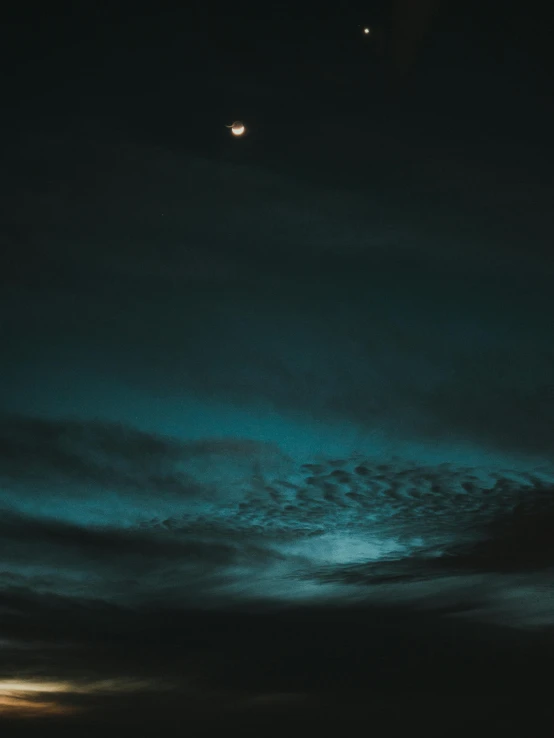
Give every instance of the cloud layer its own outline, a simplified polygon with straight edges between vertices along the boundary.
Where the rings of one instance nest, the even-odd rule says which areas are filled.
[[[474,711],[526,691],[541,695],[541,673],[551,661],[554,498],[552,309],[549,195],[537,180],[514,183],[532,151],[510,152],[515,169],[498,184],[492,176],[501,147],[484,154],[414,143],[378,126],[355,130],[320,164],[321,152],[337,131],[340,116],[302,122],[282,139],[269,114],[240,152],[207,128],[191,154],[183,127],[174,146],[146,144],[144,131],[118,138],[90,121],[81,133],[30,135],[5,158],[1,310],[3,315],[0,396],[0,705],[11,712],[132,723],[149,714],[153,722],[216,713],[229,717],[327,714],[334,708],[358,718],[369,697],[374,710],[398,711],[398,697],[424,703],[440,693],[448,717],[454,695],[470,694]],[[337,178],[347,162],[350,185]]]
[[[490,590],[481,607],[510,607],[508,592],[518,588],[521,573],[531,574],[528,584],[539,599],[523,607],[514,603],[514,624],[541,624],[541,612],[550,613],[549,592],[539,594],[553,564],[550,544],[553,468],[545,464],[534,469],[500,469],[414,462],[398,458],[319,459],[299,465],[273,445],[237,439],[187,442],[101,422],[53,421],[5,415],[2,422],[1,475],[3,484],[1,532],[4,587],[60,597],[77,596],[126,606],[165,602],[167,606],[217,606],[256,602],[375,601],[463,600],[471,581]]]

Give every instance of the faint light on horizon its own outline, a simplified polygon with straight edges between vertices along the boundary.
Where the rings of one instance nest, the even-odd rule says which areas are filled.
[[[62,682],[51,682],[12,680],[1,680],[0,685],[0,711],[3,715],[20,718],[47,715],[60,715],[75,712],[75,708],[59,704],[49,695],[59,693],[65,693],[71,690],[69,684]],[[40,699],[41,695],[45,695],[47,699]]]
[[[122,679],[108,680],[82,684],[67,682],[11,679],[9,680],[0,680],[0,712],[4,715],[19,718],[53,715],[68,715],[79,711],[83,708],[63,704],[57,701],[55,695],[70,694],[84,694],[130,692],[143,690],[152,686],[148,683],[143,681]]]
[[[44,682],[29,680],[30,681],[10,680],[0,680],[0,694],[7,692],[46,692],[50,693],[55,692],[64,692],[70,690],[70,685],[65,682]]]

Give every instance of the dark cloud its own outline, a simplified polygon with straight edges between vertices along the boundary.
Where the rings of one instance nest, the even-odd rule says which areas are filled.
[[[40,520],[4,511],[0,525],[0,552],[6,565],[30,560],[39,561],[41,566],[61,560],[67,565],[68,561],[78,568],[89,567],[113,569],[123,568],[129,575],[134,569],[136,575],[146,572],[153,565],[156,569],[162,560],[182,559],[186,561],[200,561],[205,566],[233,562],[237,553],[232,546],[224,543],[204,542],[170,537],[171,521],[167,521],[164,536],[157,535],[160,529],[127,531],[118,529],[93,529],[52,520]]]
[[[55,420],[2,414],[0,418],[0,475],[12,484],[35,484],[42,485],[75,483],[114,487],[119,490],[147,490],[149,494],[174,495],[180,497],[209,495],[210,491],[180,469],[180,465],[197,459],[230,458],[251,466],[256,456],[278,456],[278,449],[273,445],[246,439],[206,439],[187,443],[145,432],[128,426],[97,421]]]
[[[499,515],[495,521],[488,526],[484,539],[476,544],[460,551],[439,563],[439,567],[451,568],[455,571],[467,570],[503,573],[536,571],[546,571],[551,573],[554,568],[554,546],[553,542],[554,520],[554,487],[545,484],[537,497],[533,495],[523,498],[510,515]]]

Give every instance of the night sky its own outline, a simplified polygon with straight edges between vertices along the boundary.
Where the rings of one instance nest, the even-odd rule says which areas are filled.
[[[551,735],[554,728],[551,675],[554,652],[554,104],[549,20],[533,2],[400,0],[335,3],[117,3],[19,3],[1,12],[2,97],[0,175],[0,725],[5,735],[181,735],[322,735],[324,727],[359,735]],[[227,126],[242,120],[246,134],[235,138]]]

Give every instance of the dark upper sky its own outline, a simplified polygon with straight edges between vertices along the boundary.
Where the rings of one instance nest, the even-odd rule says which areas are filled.
[[[59,735],[133,728],[158,735],[243,730],[312,731],[321,725],[425,729],[428,735],[515,729],[529,735],[553,718],[544,674],[552,662],[554,437],[552,57],[548,21],[532,3],[399,1],[303,7],[290,3],[228,5],[171,3],[19,5],[3,12],[0,198],[0,718],[10,731],[51,729]],[[247,134],[236,139],[225,126],[243,120]]]

